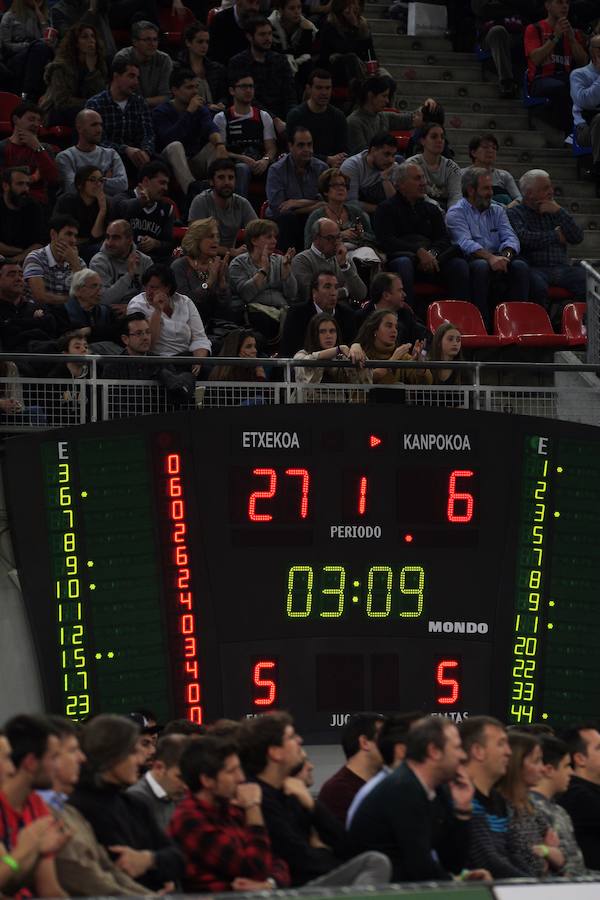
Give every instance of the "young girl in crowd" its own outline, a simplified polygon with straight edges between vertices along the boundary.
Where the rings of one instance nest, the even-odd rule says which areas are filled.
[[[458,328],[450,322],[440,325],[434,334],[428,358],[433,361],[464,361],[461,348],[462,344],[462,337]],[[470,372],[454,369],[433,368],[432,373],[432,384],[450,385],[471,384]]]
[[[416,341],[414,345],[404,344],[397,347],[398,321],[395,313],[387,310],[375,312],[363,323],[355,340],[360,344],[369,360],[398,360],[419,361],[424,342]],[[376,368],[371,370],[374,384],[393,385],[398,383],[421,384],[432,384],[432,373],[427,369],[399,368]]]
[[[461,173],[459,167],[453,160],[443,156],[445,145],[446,136],[444,127],[432,121],[423,127],[421,135],[422,152],[410,157],[406,162],[413,162],[419,165],[425,175],[427,196],[436,201],[444,211],[448,209],[462,199]]]
[[[358,352],[356,347],[351,348],[341,342],[341,337],[336,319],[327,313],[320,313],[312,318],[308,325],[303,348],[295,354],[294,359],[315,360],[351,359],[360,363],[363,357]],[[331,367],[298,367],[294,370],[297,383],[306,384],[341,383],[366,383],[371,381],[370,370],[361,368]]]
[[[218,356],[229,358],[235,357],[256,359],[258,354],[256,335],[253,331],[246,329],[238,329],[229,333],[224,340]],[[249,382],[266,380],[266,375],[263,367],[237,367],[233,365],[221,365],[213,368],[210,373],[209,380],[216,381],[236,381]]]

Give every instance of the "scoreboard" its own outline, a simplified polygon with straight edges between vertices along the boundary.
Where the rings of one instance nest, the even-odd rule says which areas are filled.
[[[224,409],[137,418],[18,437],[7,442],[4,471],[11,532],[48,709],[78,720],[96,712],[127,712],[141,706],[153,708],[161,721],[184,716],[198,722],[255,715],[277,708],[290,709],[302,734],[313,742],[337,741],[336,730],[351,712],[417,710],[453,718],[489,712],[511,723],[545,721],[558,725],[597,714],[600,689],[600,553],[600,436],[595,428],[539,419],[458,410],[348,404]]]

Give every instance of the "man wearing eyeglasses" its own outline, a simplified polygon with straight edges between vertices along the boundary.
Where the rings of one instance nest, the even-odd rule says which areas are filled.
[[[298,286],[297,303],[308,300],[310,296],[310,287],[317,273],[325,272],[335,275],[338,286],[337,300],[344,300],[354,304],[360,303],[366,298],[367,290],[366,286],[360,277],[352,260],[348,259],[347,250],[341,239],[339,225],[330,219],[321,217],[314,225],[313,238],[310,248],[297,254],[292,261],[292,271],[296,278]]]
[[[173,62],[167,53],[158,50],[159,34],[157,27],[153,23],[146,21],[139,21],[134,23],[131,30],[132,46],[120,50],[115,56],[115,60],[123,58],[139,68],[139,91],[152,109],[168,99],[169,91],[169,80],[173,66]]]

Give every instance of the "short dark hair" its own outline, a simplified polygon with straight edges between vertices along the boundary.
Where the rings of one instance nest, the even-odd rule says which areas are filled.
[[[319,271],[314,274],[311,283],[311,291],[320,289],[320,279],[325,276],[330,277],[335,277],[337,281],[337,277],[335,272],[323,271]]]
[[[379,148],[385,146],[391,146],[397,149],[397,142],[394,136],[388,132],[378,132],[370,140],[368,149]]]
[[[81,330],[71,330],[60,336],[56,341],[57,352],[66,353],[69,348],[70,342],[75,339],[85,339],[85,336]]]
[[[400,277],[396,272],[379,272],[372,280],[370,286],[370,298],[373,304],[377,304],[381,299],[384,293],[391,291],[393,280]]]
[[[12,182],[12,176],[15,172],[29,176],[32,175],[28,166],[13,166],[2,170],[1,175],[2,182],[10,186]]]
[[[154,264],[147,269],[142,275],[141,280],[142,286],[146,286],[153,277],[159,278],[162,283],[168,288],[171,294],[177,292],[177,284],[175,275],[169,265],[161,264]]]
[[[140,168],[138,176],[138,182],[141,182],[145,178],[151,179],[160,174],[165,174],[170,180],[171,176],[171,171],[169,167],[166,163],[159,160],[154,160],[145,164]]]
[[[186,748],[189,739],[187,736],[179,734],[170,734],[165,736],[161,736],[157,742],[154,760],[158,762],[163,762],[166,767],[172,767],[179,764],[183,753]]]
[[[53,214],[49,222],[49,229],[58,232],[67,227],[75,227],[79,232],[79,224],[76,218],[67,214]]]
[[[255,81],[254,74],[249,70],[241,70],[230,70],[228,74],[227,83],[229,88],[234,88],[237,83],[242,79],[247,78],[252,78],[253,84]]]
[[[126,56],[118,56],[118,55],[113,58],[110,69],[110,77],[112,81],[114,76],[124,74],[128,68],[133,67],[139,70],[139,65],[133,62]]]
[[[237,745],[232,741],[224,740],[208,735],[203,735],[196,738],[190,739],[181,755],[179,762],[183,781],[192,792],[198,791],[201,786],[199,776],[203,775],[213,778],[223,769],[226,759],[234,754],[238,753]]]
[[[16,118],[21,118],[28,112],[34,113],[42,117],[43,113],[42,109],[36,104],[30,101],[25,101],[15,106],[10,115],[11,124],[14,126]]]
[[[13,717],[5,723],[4,728],[5,735],[11,746],[11,756],[14,764],[17,769],[27,755],[32,754],[38,759],[42,758],[46,752],[49,737],[57,733],[46,717],[39,715],[22,714]]]
[[[545,765],[551,765],[556,769],[562,760],[566,755],[570,755],[567,743],[553,735],[547,734],[543,734],[538,736],[539,741],[542,749],[543,761]]]
[[[13,259],[4,257],[0,257],[0,272],[5,268],[9,266],[16,266],[22,268],[22,263],[18,262]]]
[[[587,757],[587,743],[581,733],[583,730],[598,730],[598,723],[593,722],[575,724],[561,731],[559,736],[566,744],[571,755],[572,763],[577,752]]]
[[[209,33],[209,28],[204,22],[196,21],[187,26],[183,33],[184,42],[191,42],[198,33],[202,32]]]
[[[364,105],[368,98],[369,92],[375,96],[380,95],[388,91],[392,94],[392,88],[395,93],[396,84],[390,76],[376,75],[367,77],[364,81],[359,81],[355,84],[353,84],[353,88],[356,94],[356,100],[359,106]]]
[[[308,132],[312,137],[312,133],[309,128],[305,125],[300,123],[296,123],[287,132],[287,137],[290,144],[294,143],[296,134],[299,132]]]
[[[499,148],[499,144],[496,137],[492,132],[482,134],[473,136],[470,140],[468,146],[468,151],[469,157],[472,161],[474,151],[476,150],[485,142],[493,143],[497,151]]]
[[[183,718],[169,721],[162,730],[162,737],[173,734],[182,734],[188,736],[199,736],[204,734],[206,730],[204,726],[190,721],[191,720]]]
[[[244,33],[254,35],[257,29],[266,25],[272,29],[272,24],[265,16],[252,16],[244,24]]]
[[[170,74],[169,85],[172,88],[180,88],[186,81],[193,80],[197,77],[191,69],[187,67],[175,66]]]
[[[459,727],[464,751],[469,754],[473,744],[482,744],[484,740],[484,731],[487,726],[499,728],[506,732],[506,726],[499,720],[493,717],[485,715],[471,716],[463,720]]]
[[[225,170],[232,170],[235,174],[235,162],[229,157],[224,158],[217,158],[212,160],[207,169],[207,176],[209,181],[212,180],[217,172]]]
[[[322,68],[314,68],[309,74],[306,80],[307,85],[311,86],[316,78],[323,80],[332,81],[332,75],[329,71]]]
[[[406,746],[408,733],[413,723],[423,718],[425,714],[420,711],[388,716],[386,717],[377,735],[377,744],[385,765],[390,766],[394,763],[395,757],[395,748],[397,744],[402,744]]]
[[[74,722],[63,716],[52,714],[45,716],[53,732],[62,739],[73,736],[78,737],[78,729]]]
[[[406,759],[418,762],[423,762],[427,759],[429,747],[432,743],[438,750],[444,751],[446,740],[445,730],[453,723],[440,716],[428,716],[415,722],[412,726],[407,735]]]
[[[270,747],[282,745],[286,727],[293,724],[293,718],[287,713],[278,711],[249,720],[245,723],[240,735],[240,754],[245,772],[250,775],[257,775],[264,770],[268,762],[268,751]]]
[[[385,721],[385,717],[380,714],[369,712],[362,712],[351,715],[342,730],[341,743],[346,759],[348,759],[360,751],[359,737],[364,736],[369,740],[374,740],[377,732],[377,722],[381,723]]]
[[[76,169],[74,180],[74,185],[78,190],[82,188],[85,183],[94,171],[101,171],[98,166],[88,165]]]
[[[146,317],[143,313],[138,311],[127,315],[121,321],[119,332],[120,336],[129,336],[129,327],[130,323],[137,321],[147,321]]]

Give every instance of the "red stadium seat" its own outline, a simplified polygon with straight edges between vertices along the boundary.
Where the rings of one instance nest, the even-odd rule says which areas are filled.
[[[572,292],[564,288],[556,286],[549,286],[548,296],[550,301],[559,302],[563,300],[572,300],[574,296]]]
[[[487,332],[480,312],[475,305],[467,301],[451,300],[437,301],[429,305],[427,315],[428,328],[433,334],[439,326],[447,322],[453,323],[461,332],[463,346],[476,349],[502,346],[507,342],[498,335],[491,335]]]
[[[501,303],[496,307],[494,319],[495,323],[495,333],[506,339],[510,342],[521,346],[553,348],[566,345],[564,336],[554,333],[549,317],[545,310],[538,304],[523,301]]]
[[[568,347],[583,346],[587,345],[587,331],[585,323],[586,305],[585,302],[567,304],[563,309],[562,320],[562,330],[564,339]]]
[[[191,24],[196,21],[193,12],[184,5],[181,15],[174,14],[170,8],[159,8],[159,25],[164,39],[169,46],[173,48],[178,48],[181,44],[184,30]]]
[[[180,243],[183,238],[188,230],[188,226],[177,226],[177,225],[173,227],[173,238]]]
[[[407,147],[412,134],[412,132],[408,131],[391,131],[390,133],[396,140],[397,147],[400,152],[404,152]]]

